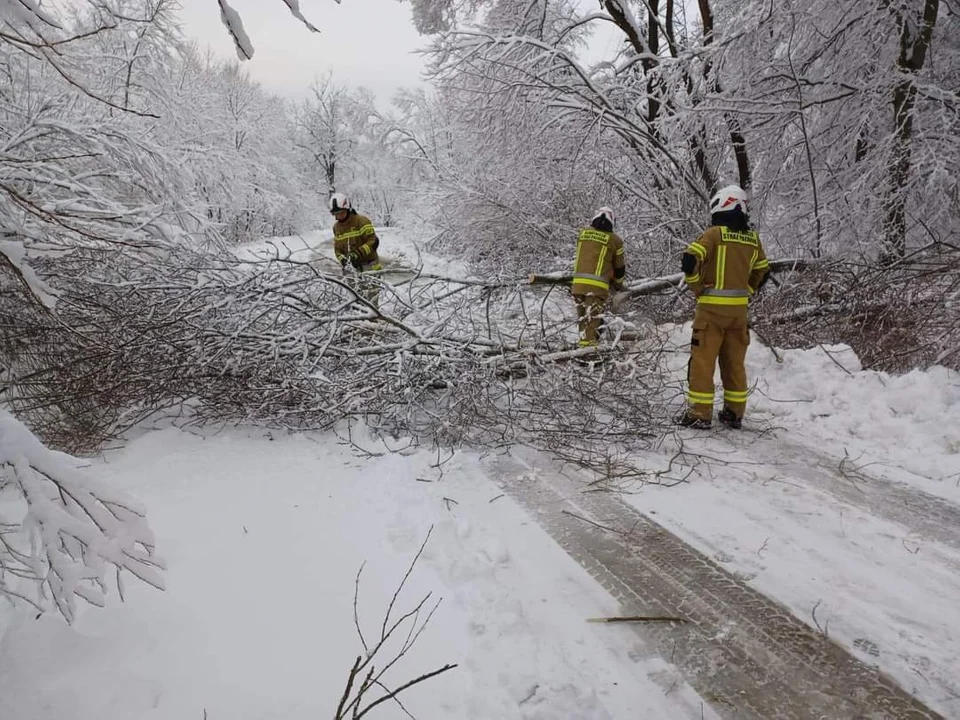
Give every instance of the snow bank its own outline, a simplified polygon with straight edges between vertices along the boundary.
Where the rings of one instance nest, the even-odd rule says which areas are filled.
[[[860,465],[869,463],[878,474],[910,484],[960,503],[960,380],[960,373],[938,366],[898,376],[864,369],[852,349],[844,345],[824,345],[809,349],[778,350],[784,362],[778,364],[772,352],[753,334],[747,357],[748,380],[752,389],[745,418],[751,426],[784,428],[791,437],[808,438],[812,445],[841,458],[857,458]],[[690,323],[669,331],[670,342],[677,350],[671,365],[680,384],[685,382]],[[715,380],[717,409],[722,405],[722,388],[718,370]]]
[[[892,479],[915,483],[927,491],[960,501],[960,431],[960,374],[940,366],[899,376],[863,369],[852,350],[845,346],[825,346],[804,350],[783,350],[783,364],[776,363],[770,351],[755,340],[748,357],[748,373],[757,387],[750,399],[750,414],[814,439],[816,445],[839,455],[858,457],[860,464],[869,463]]]

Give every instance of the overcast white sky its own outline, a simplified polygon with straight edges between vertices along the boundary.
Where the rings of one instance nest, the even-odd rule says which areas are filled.
[[[288,97],[302,97],[314,77],[332,69],[335,83],[354,87],[364,85],[372,89],[383,104],[387,103],[397,88],[421,85],[422,58],[412,52],[426,44],[413,27],[410,5],[392,0],[343,0],[339,5],[333,0],[300,0],[301,12],[322,32],[314,34],[292,16],[283,0],[227,0],[240,15],[255,49],[254,57],[243,64],[253,78],[275,93]],[[232,41],[221,22],[218,0],[181,0],[185,32],[204,46],[208,45],[224,58],[237,59]]]

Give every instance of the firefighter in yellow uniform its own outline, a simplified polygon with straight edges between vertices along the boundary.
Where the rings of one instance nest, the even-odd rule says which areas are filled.
[[[329,203],[331,213],[336,220],[333,227],[335,256],[345,270],[348,262],[358,274],[382,270],[378,254],[379,240],[369,218],[356,212],[349,198],[345,194],[337,193],[331,196]],[[378,304],[379,286],[376,281],[365,281],[361,280],[359,286],[365,298],[375,306]]]
[[[621,289],[625,274],[625,253],[622,239],[613,231],[614,213],[609,207],[601,207],[592,218],[590,227],[580,230],[577,242],[575,263],[571,290],[576,304],[579,323],[579,347],[595,346],[602,331],[602,316],[612,286],[616,290]]]
[[[687,247],[682,257],[682,267],[686,283],[697,298],[688,371],[688,410],[676,420],[680,425],[698,428],[710,428],[714,398],[714,374],[718,359],[724,392],[723,408],[718,414],[718,420],[731,428],[740,429],[747,401],[746,353],[749,342],[748,307],[751,298],[764,282],[770,269],[758,233],[749,228],[746,193],[738,186],[732,185],[720,190],[710,201],[711,225],[699,238]]]

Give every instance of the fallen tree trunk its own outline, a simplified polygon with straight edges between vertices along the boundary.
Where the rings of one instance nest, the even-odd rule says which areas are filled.
[[[672,275],[655,278],[646,278],[627,284],[621,293],[629,296],[651,294],[658,291],[678,288],[682,285],[684,276],[681,272]],[[530,274],[528,279],[530,284],[539,285],[557,285],[570,284],[573,279],[573,273],[548,273],[546,274]],[[816,263],[806,260],[796,258],[770,261],[770,268],[773,273],[809,268]]]

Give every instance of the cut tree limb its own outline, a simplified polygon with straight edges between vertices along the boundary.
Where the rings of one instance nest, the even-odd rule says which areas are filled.
[[[663,290],[674,289],[681,285],[684,277],[682,273],[654,278],[645,278],[626,285],[620,294],[629,296],[651,294]],[[528,278],[529,284],[540,285],[555,285],[570,284],[573,279],[573,273],[548,273],[546,274],[530,274]],[[769,263],[771,272],[780,272],[807,268],[816,264],[808,260],[796,258],[771,261]]]

